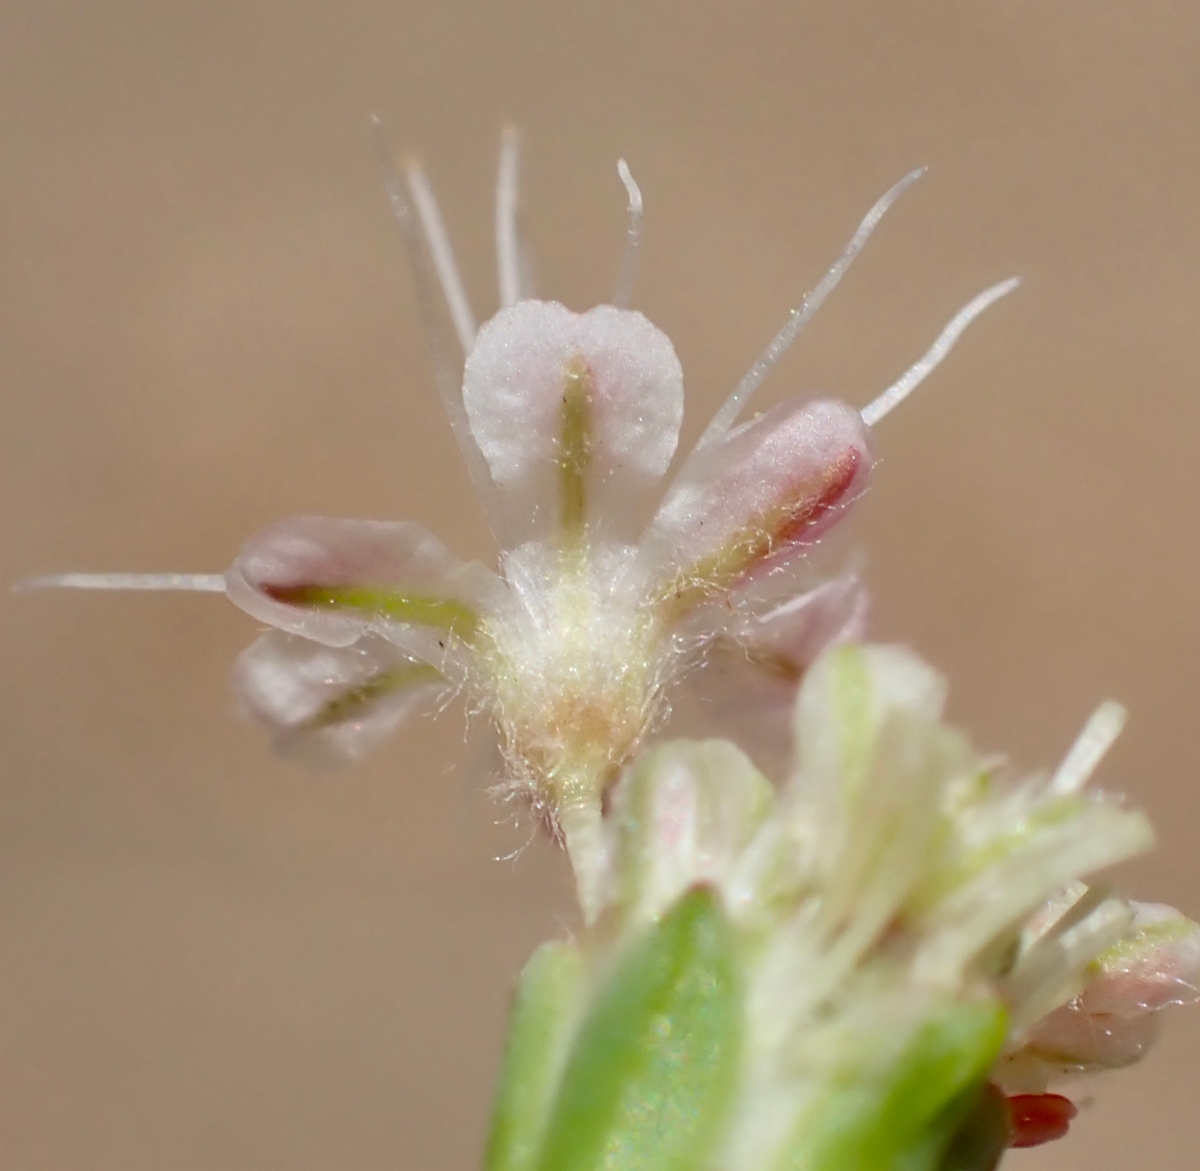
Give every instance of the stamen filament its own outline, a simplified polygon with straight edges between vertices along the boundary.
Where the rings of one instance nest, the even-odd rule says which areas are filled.
[[[13,588],[17,592],[62,588],[121,591],[188,591],[225,593],[225,580],[222,574],[185,574],[165,573],[143,574],[119,573],[62,573],[36,577],[19,582]]]
[[[1127,715],[1125,708],[1115,701],[1106,701],[1094,712],[1052,778],[1050,788],[1055,794],[1066,795],[1080,792],[1123,729]]]
[[[943,361],[967,327],[992,304],[1016,288],[1021,282],[1021,278],[1015,277],[991,287],[974,298],[953,317],[924,356],[897,381],[862,410],[861,415],[867,426],[873,426],[898,406]]]
[[[502,133],[497,182],[495,223],[500,302],[502,308],[507,308],[521,299],[521,254],[517,222],[518,211],[520,135],[514,127],[505,127]]]
[[[504,534],[501,527],[502,512],[498,494],[487,465],[471,432],[462,398],[460,381],[448,358],[442,329],[438,319],[432,286],[423,249],[421,235],[392,163],[379,117],[372,115],[370,121],[389,206],[404,238],[430,353],[435,380],[455,438],[472,482],[484,505],[493,535],[502,543]]]
[[[618,160],[617,170],[628,196],[628,229],[622,259],[612,303],[619,308],[627,308],[631,299],[639,259],[643,217],[643,201],[640,189],[633,177],[624,158]]]
[[[405,166],[405,175],[447,307],[464,354],[468,354],[473,346],[477,330],[475,320],[461,278],[447,231],[431,186],[421,164],[415,160],[409,160]]]
[[[770,371],[774,367],[839,283],[870,237],[879,222],[903,192],[926,173],[923,167],[910,172],[886,192],[873,206],[864,218],[837,260],[817,285],[805,295],[798,307],[792,310],[785,324],[756,360],[709,424],[697,445],[697,449],[704,447],[727,432]]]

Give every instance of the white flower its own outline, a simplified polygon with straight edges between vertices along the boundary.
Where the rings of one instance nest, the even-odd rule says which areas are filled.
[[[864,490],[872,461],[868,429],[932,370],[971,320],[1017,282],[997,284],[960,311],[923,359],[862,413],[838,401],[797,398],[737,426],[735,421],[768,370],[837,283],[883,214],[920,172],[907,176],[874,206],[836,264],[793,314],[669,480],[683,412],[683,373],[670,340],[640,313],[609,304],[578,314],[557,303],[526,299],[516,221],[516,137],[505,135],[496,205],[502,308],[477,332],[429,183],[415,163],[407,168],[408,201],[389,172],[389,197],[410,245],[447,412],[501,548],[496,570],[456,560],[439,541],[414,522],[308,518],[286,521],[251,539],[225,575],[60,575],[31,584],[115,588],[186,588],[218,591],[271,628],[238,659],[234,681],[247,709],[270,727],[280,748],[324,760],[361,754],[417,707],[460,688],[498,727],[511,787],[524,795],[571,852],[586,914],[595,912],[604,864],[601,797],[664,714],[667,689],[718,645],[741,647],[743,671],[792,674],[847,625],[799,590],[807,553]],[[466,361],[460,386],[442,349],[428,269],[435,271]],[[622,161],[619,171],[630,195],[630,234],[616,301],[623,302],[631,287],[641,226],[641,195]]]

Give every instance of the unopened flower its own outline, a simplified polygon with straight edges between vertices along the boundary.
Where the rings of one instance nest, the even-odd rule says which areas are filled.
[[[1145,1044],[1118,1052],[1061,1023],[1064,1012],[1083,1022],[1148,1020],[1165,1005],[1198,999],[1200,928],[1169,908],[1140,906],[1083,883],[1085,877],[1148,849],[1154,836],[1145,815],[1084,786],[1120,722],[1116,705],[1105,705],[1053,776],[1010,777],[941,720],[946,684],[928,665],[898,646],[849,645],[824,653],[803,678],[793,715],[794,751],[788,772],[773,786],[735,745],[722,741],[673,741],[641,753],[612,791],[601,913],[577,944],[552,944],[534,959],[517,998],[488,1171],[610,1166],[802,1171],[989,1171],[1006,1147],[1032,1145],[1063,1134],[1076,1110],[1068,1096],[1047,1092],[1053,1076],[1104,1069],[1139,1056]],[[521,1054],[541,1043],[539,1105],[516,1120],[513,1102],[532,1103]],[[1014,1071],[1038,1060],[1044,1077],[1018,1086]]]
[[[1161,1008],[1200,1001],[1200,926],[1165,904],[1130,903],[1132,919],[1127,934],[1092,960],[1067,999],[1028,1028],[1023,1045],[1009,1057],[998,1078],[1006,1088],[1027,1092],[1042,1092],[1052,1084],[1088,1073],[1127,1066],[1140,1059],[1156,1039]],[[1064,915],[1073,913],[1077,900],[1064,909]]]
[[[863,491],[872,465],[869,428],[934,369],[969,322],[1017,282],[1008,280],[978,296],[953,319],[924,358],[863,412],[829,399],[794,399],[737,426],[737,419],[769,369],[833,289],[883,214],[920,172],[905,177],[872,208],[834,267],[804,300],[670,477],[683,413],[683,371],[669,339],[640,313],[625,308],[640,239],[641,197],[623,161],[619,170],[630,197],[629,243],[615,304],[576,313],[559,304],[529,299],[516,227],[516,138],[505,135],[496,206],[502,309],[477,331],[429,183],[416,163],[407,166],[408,198],[391,177],[388,193],[411,248],[441,388],[455,433],[501,549],[496,569],[462,562],[414,522],[304,518],[284,522],[250,539],[225,575],[59,575],[34,584],[114,588],[191,588],[220,592],[271,629],[237,660],[234,682],[248,710],[271,728],[278,746],[325,760],[359,754],[382,738],[414,708],[460,688],[498,727],[510,788],[523,794],[571,852],[586,914],[595,912],[604,865],[602,796],[664,714],[668,688],[720,645],[737,647],[748,672],[793,673],[838,633],[827,619],[827,595],[801,595],[806,555]],[[465,361],[461,385],[441,347],[429,269],[438,279]]]

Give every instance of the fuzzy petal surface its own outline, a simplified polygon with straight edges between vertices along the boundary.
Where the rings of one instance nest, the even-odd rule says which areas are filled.
[[[523,301],[497,314],[482,327],[465,367],[463,397],[471,430],[513,518],[518,540],[548,533],[579,519],[608,533],[631,535],[637,531],[628,510],[664,474],[676,448],[683,407],[682,369],[669,339],[640,313],[602,305],[580,315],[555,302]]]

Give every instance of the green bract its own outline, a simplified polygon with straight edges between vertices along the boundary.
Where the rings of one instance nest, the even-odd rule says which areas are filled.
[[[528,1171],[535,1166],[561,1070],[568,1053],[582,995],[583,957],[577,948],[569,943],[549,942],[538,949],[523,969],[510,1012],[509,1026],[485,1163],[487,1171]]]
[[[556,1093],[551,1094],[546,1077],[558,1069],[566,1005],[573,999],[575,961],[562,952],[538,952],[523,976],[513,1013],[510,1038],[487,1164],[489,1171],[602,1171],[688,1171],[699,1164],[720,1130],[734,1080],[738,1056],[741,1010],[733,933],[713,892],[699,887],[685,895],[660,923],[631,944],[602,984],[570,1045]],[[543,1106],[553,1095],[548,1117]]]
[[[881,1035],[874,1040],[882,1054],[862,1054],[834,1074],[803,1115],[792,1139],[791,1148],[778,1165],[778,1171],[938,1171],[945,1152],[977,1098],[1006,1037],[1007,1013],[997,1001],[935,1004],[901,1039]]]

